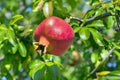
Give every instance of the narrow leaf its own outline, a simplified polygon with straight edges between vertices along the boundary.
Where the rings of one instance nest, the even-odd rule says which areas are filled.
[[[103,71],[101,72],[97,72],[97,75],[101,75],[102,76],[110,74],[110,71]]]
[[[41,11],[44,5],[45,1],[43,0],[36,0],[35,2],[34,0],[33,8],[33,12]]]
[[[109,74],[111,75],[118,76],[120,77],[120,71],[119,70],[117,71],[113,71]]]
[[[18,49],[20,54],[22,57],[26,57],[27,53],[27,51],[25,45],[24,45],[22,41],[21,43],[21,41],[17,39],[18,43],[18,47],[20,47]]]
[[[93,23],[86,25],[89,27],[93,27],[97,28],[102,27],[104,26],[103,22],[100,20],[99,20],[92,22]]]
[[[22,15],[15,15],[15,17],[14,15],[10,21],[10,25],[12,25],[16,23],[18,21],[24,18]]]
[[[112,43],[115,48],[120,49],[120,45],[113,42],[114,43]]]
[[[15,42],[13,38],[9,38],[9,41],[12,45],[11,50],[12,48],[12,53],[15,54],[17,52],[18,46],[16,42]]]
[[[120,61],[120,52],[116,50],[112,51],[114,52],[114,55],[115,53]]]

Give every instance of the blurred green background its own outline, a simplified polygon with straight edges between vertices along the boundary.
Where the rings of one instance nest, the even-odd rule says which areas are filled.
[[[69,20],[70,16],[75,17],[75,19],[70,20],[70,24],[74,30],[75,34],[75,37],[73,43],[63,56],[58,56],[46,55],[42,58],[35,50],[33,43],[34,42],[33,35],[34,30],[40,22],[44,20],[45,18],[43,11],[39,11],[33,12],[36,3],[42,1],[40,0],[0,0],[0,80],[55,80],[87,80],[85,79],[91,80],[95,79],[96,80],[119,80],[120,76],[120,35],[119,37],[120,31],[116,31],[116,28],[118,28],[120,15],[120,5],[119,0],[52,0],[53,2],[53,15],[59,17],[63,19]],[[50,72],[49,70],[47,75],[45,72],[43,76],[41,72],[43,70],[44,72],[44,68],[40,68],[41,65],[45,65],[42,63],[43,59],[48,60],[48,63],[46,63],[48,70],[50,67]],[[108,14],[106,13],[111,13],[110,16],[100,17],[104,14]],[[94,19],[94,17],[98,17],[96,16],[100,16],[98,20]],[[94,73],[91,74],[92,69],[93,70],[96,69]],[[91,20],[89,19],[93,19],[94,20],[89,22],[86,20]],[[49,63],[49,62],[52,58],[54,61]],[[47,79],[41,79],[41,77],[45,77]],[[110,54],[107,58],[105,56],[109,54]],[[82,22],[81,24],[79,20],[83,21]],[[45,0],[48,1],[50,0]]]

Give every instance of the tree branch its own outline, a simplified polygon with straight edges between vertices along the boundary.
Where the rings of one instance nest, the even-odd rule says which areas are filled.
[[[106,56],[96,68],[95,68],[88,74],[86,79],[88,79],[91,75],[95,73],[98,68],[103,64],[112,53],[115,49],[115,47],[113,47],[108,53]]]
[[[109,16],[116,16],[114,15],[113,14],[109,12],[110,13],[105,13],[98,16],[97,16],[87,19],[86,24],[87,24],[93,21],[102,19]]]
[[[119,31],[120,29],[120,21],[119,17],[120,13],[119,11],[116,11],[115,15],[117,23],[117,28],[115,29]]]
[[[109,16],[116,16],[114,15],[113,14],[109,12],[110,13],[105,13],[98,16],[94,16],[91,18],[87,19],[84,25],[85,25],[92,22],[93,21],[102,19]],[[70,20],[75,20],[79,22],[79,26],[80,25],[83,23],[83,19],[79,19],[74,17],[70,17]]]
[[[116,48],[114,46],[108,53],[98,66],[95,68],[87,75],[86,80],[93,74],[94,74],[101,65],[106,61]],[[120,44],[120,42],[117,43]]]

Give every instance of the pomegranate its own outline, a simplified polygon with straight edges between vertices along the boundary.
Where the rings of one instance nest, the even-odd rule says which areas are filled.
[[[36,45],[41,45],[46,48],[44,48],[44,53],[46,53],[46,52],[50,54],[56,55],[58,56],[63,54],[68,48],[72,43],[74,36],[74,32],[71,26],[65,21],[60,18],[59,18],[55,16],[51,16],[53,17],[49,17],[44,20],[39,24],[35,30],[34,34],[34,38],[37,43],[39,43]],[[40,48],[42,48],[41,46]]]

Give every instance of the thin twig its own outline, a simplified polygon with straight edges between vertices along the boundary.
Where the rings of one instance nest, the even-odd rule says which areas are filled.
[[[86,80],[93,74],[94,74],[101,65],[106,61],[116,48],[114,46],[108,53],[98,66],[95,68],[87,75]],[[120,42],[117,43],[120,44]]]
[[[88,79],[91,75],[95,73],[98,68],[103,64],[112,53],[115,49],[115,47],[113,47],[108,53],[106,56],[96,68],[95,68],[88,74],[86,79]]]

